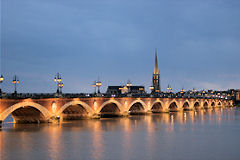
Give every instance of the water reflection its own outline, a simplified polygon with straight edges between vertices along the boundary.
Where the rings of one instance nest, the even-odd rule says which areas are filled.
[[[130,159],[131,154],[130,150],[132,149],[130,148],[133,148],[131,140],[132,140],[132,135],[131,124],[131,120],[128,118],[124,118],[123,121],[123,141],[122,146],[124,154],[123,155],[123,159]]]
[[[240,135],[240,113],[238,108],[215,108],[204,110],[162,113],[148,115],[132,116],[121,118],[105,118],[98,120],[85,120],[63,123],[58,125],[54,124],[35,124],[31,125],[15,124],[11,124],[4,122],[2,130],[0,133],[0,159],[49,159],[53,160],[70,159],[153,159],[205,159],[210,155],[214,155],[214,159],[223,159],[225,151],[220,147],[214,147],[216,142],[221,143],[228,152],[236,156],[240,156],[240,152],[234,152],[235,147],[239,148],[240,144],[234,140]],[[194,149],[196,144],[201,145],[203,149],[197,152]],[[192,153],[188,155],[184,153]],[[196,158],[196,154],[199,156]]]
[[[102,133],[102,128],[101,123],[100,121],[96,121],[94,124],[93,128],[92,137],[92,152],[91,150],[92,155],[92,159],[97,159],[95,160],[102,159],[103,159],[104,148],[102,135],[101,131]]]
[[[63,143],[62,144],[62,139],[61,134],[62,134],[61,130],[62,126],[60,125],[52,125],[54,126],[50,127],[48,133],[49,131],[48,141],[49,143],[48,150],[51,160],[58,160],[62,159],[62,157],[61,153],[65,152],[64,151],[64,149],[62,145]]]

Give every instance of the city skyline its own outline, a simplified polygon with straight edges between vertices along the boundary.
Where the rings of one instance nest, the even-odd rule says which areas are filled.
[[[158,73],[161,78],[160,70],[158,68],[157,49],[155,49],[155,57],[154,64],[153,75],[151,76],[155,76]],[[17,86],[20,85],[21,85],[19,78],[18,78],[19,76],[17,75],[14,75],[12,80],[10,82],[12,85],[15,91],[13,92],[16,92],[16,85],[15,82],[13,85],[13,81],[16,81],[16,76],[17,76],[19,83]],[[93,83],[94,84],[98,82],[102,83],[103,82],[99,79],[99,75],[97,79],[90,84],[94,91],[89,92],[89,93],[93,93],[96,92],[96,87],[93,87]],[[154,86],[155,83],[153,79],[152,84],[153,85],[147,86],[142,85],[145,87],[146,87],[145,90],[150,93],[151,91],[150,87]],[[183,86],[181,89],[176,89],[172,88],[170,89],[174,91],[172,92],[179,92],[183,89],[187,91]],[[127,85],[127,83],[130,83],[132,84],[132,82],[129,78],[127,82],[126,80],[126,83],[121,83],[120,85],[123,86]],[[169,86],[173,87],[169,84],[168,85],[166,88],[164,88],[162,92],[166,92],[170,91],[168,89]],[[57,73],[52,79],[53,82],[57,82],[55,80],[57,75],[60,74],[58,75],[63,76],[59,73]],[[203,89],[199,89],[199,91],[204,90],[213,90],[215,89],[204,88]],[[105,93],[106,91],[105,87],[106,88],[111,85],[105,85],[104,90],[102,93]],[[81,91],[79,92],[75,92],[78,93],[88,93],[88,92]],[[161,85],[161,81],[160,78],[159,78],[158,81],[159,81],[159,85]],[[53,88],[55,89],[54,93],[56,91],[56,85],[54,86],[53,84]],[[196,87],[194,87],[192,88],[187,90],[192,90],[192,89],[196,90]],[[61,77],[61,81],[64,81],[64,78]],[[228,88],[231,89],[237,89],[235,88]],[[34,93],[40,93],[38,92],[31,92]],[[4,76],[4,80],[5,82],[5,78]],[[48,93],[46,92],[45,92],[43,93]],[[62,84],[64,84],[63,82]],[[134,83],[133,85],[135,85]],[[70,93],[69,91],[68,93]]]
[[[32,1],[24,0],[20,2],[14,1],[2,1],[1,50],[1,72],[4,76],[5,80],[2,85],[3,91],[13,92],[14,88],[12,81],[14,74],[18,75],[20,82],[18,92],[38,92],[51,93],[56,91],[54,76],[58,72],[62,74],[64,85],[63,92],[93,92],[92,83],[99,77],[103,84],[101,91],[105,92],[108,85],[124,85],[130,79],[134,85],[144,85],[147,91],[152,82],[152,73],[154,65],[154,49],[158,48],[158,63],[161,74],[161,82],[162,90],[166,92],[167,84],[171,85],[175,92],[182,88],[189,89],[195,88],[199,90],[204,89],[224,90],[231,89],[239,89],[240,83],[240,75],[238,70],[240,66],[238,62],[240,49],[239,26],[238,18],[240,14],[238,9],[240,2],[236,1],[215,1],[203,3],[188,0],[181,2],[153,1],[129,2],[125,1],[113,3],[107,0],[100,2],[77,1],[73,0],[69,3],[62,1]]]

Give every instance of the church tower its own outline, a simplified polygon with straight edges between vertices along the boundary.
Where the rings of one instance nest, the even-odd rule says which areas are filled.
[[[160,79],[160,72],[158,67],[157,52],[157,48],[155,51],[155,64],[153,74],[153,82],[152,80],[153,84],[153,92],[161,92]]]

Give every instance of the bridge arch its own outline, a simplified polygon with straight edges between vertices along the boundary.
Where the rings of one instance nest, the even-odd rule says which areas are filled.
[[[195,102],[193,107],[196,109],[196,108],[200,108],[200,103],[201,102],[197,101]]]
[[[26,107],[30,107],[35,109],[40,112],[43,116],[45,120],[48,120],[50,118],[50,114],[48,110],[43,106],[37,103],[33,102],[20,102],[16,104],[15,104],[8,108],[4,111],[3,112],[0,116],[0,120],[4,121],[7,117],[7,116],[11,114],[15,111],[26,106]]]
[[[222,106],[222,102],[220,101],[218,101],[218,105],[217,103],[218,107]]]
[[[100,107],[101,108],[98,108],[96,113],[99,114],[104,108],[105,107],[108,105],[114,104],[115,105],[115,109],[116,109],[121,113],[123,113],[123,108],[121,103],[113,99],[109,100],[103,103]]]
[[[179,108],[178,104],[176,100],[174,100],[170,102],[168,107],[169,111],[178,111],[179,109]]]
[[[86,103],[81,101],[71,101],[67,103],[60,107],[60,108],[57,113],[57,116],[59,116],[67,109],[71,106],[80,105],[79,107],[81,107],[85,110],[87,114],[92,115],[94,112],[92,108]]]
[[[183,102],[183,106],[181,107],[185,110],[191,109],[190,108],[190,102],[187,100]]]
[[[138,99],[136,100],[134,100],[129,106],[127,110],[127,111],[137,113],[142,113],[147,111],[147,106],[146,105],[142,100]]]
[[[158,100],[156,100],[156,101],[152,103],[151,108],[150,108],[153,113],[155,112],[155,113],[164,111],[164,103],[162,101]]]
[[[211,105],[211,107],[215,107],[215,102],[212,102]]]
[[[208,102],[206,101],[204,101],[203,107],[206,108],[208,108]]]
[[[134,100],[129,106],[127,110],[129,111],[134,104],[139,103],[140,103],[145,110],[147,110],[147,107],[145,103],[141,100]]]

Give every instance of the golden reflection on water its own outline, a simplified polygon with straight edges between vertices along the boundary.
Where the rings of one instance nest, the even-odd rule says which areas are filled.
[[[132,143],[131,141],[132,137],[131,122],[129,118],[123,118],[123,139],[122,148],[124,149],[124,153],[123,157],[124,155],[123,159],[129,159],[131,157],[131,153],[130,151],[132,147]]]
[[[65,131],[70,129],[70,140],[75,141],[79,141],[81,146],[82,144],[81,140],[84,138],[84,134],[80,134],[83,132],[87,132],[90,136],[86,138],[90,141],[87,144],[89,145],[91,158],[96,160],[105,158],[106,151],[110,146],[106,146],[106,142],[108,141],[108,137],[106,137],[106,132],[111,131],[119,132],[121,133],[120,137],[114,137],[118,139],[122,138],[118,144],[122,150],[118,151],[122,153],[123,159],[130,159],[132,156],[132,150],[137,143],[135,137],[137,133],[143,133],[144,137],[142,137],[142,144],[147,152],[149,158],[158,151],[158,145],[156,140],[160,133],[166,133],[166,137],[172,133],[177,133],[176,131],[184,131],[188,129],[194,130],[194,124],[203,125],[206,123],[220,125],[225,120],[231,121],[234,113],[236,112],[229,112],[235,109],[229,108],[215,108],[213,109],[209,109],[193,111],[174,112],[168,113],[162,113],[142,116],[133,116],[115,119],[87,120],[83,120],[75,124],[77,125],[64,124],[50,124],[40,127],[35,125],[38,133],[38,127],[41,128],[41,134],[46,134],[47,142],[44,146],[48,148],[49,159],[56,160],[62,159],[63,155],[68,149],[63,135]],[[14,124],[11,129],[16,131],[19,138],[17,142],[20,151],[24,153],[24,158],[28,159],[29,153],[26,153],[28,150],[34,148],[35,143],[35,139],[22,129],[22,125]],[[5,159],[1,153],[9,153],[6,148],[8,142],[3,140],[4,138],[4,127],[0,133],[0,159]],[[187,128],[190,124],[191,127]]]
[[[49,141],[48,139],[49,143],[48,148],[49,154],[51,158],[51,160],[57,160],[61,159],[61,153],[63,152],[63,148],[62,144],[64,144],[60,141],[62,140],[61,135],[62,132],[61,131],[62,125],[57,125],[55,124],[54,126],[50,127],[48,133],[49,131]]]
[[[102,135],[103,130],[102,127],[101,121],[95,121],[93,124],[92,141],[92,151],[91,151],[93,159],[99,160],[97,159],[103,159],[103,153],[105,148]]]
[[[148,157],[151,157],[154,153],[156,150],[156,146],[155,148],[156,144],[155,145],[156,141],[156,130],[155,123],[153,121],[153,116],[149,115],[147,116],[146,117],[147,130],[146,145],[146,150],[148,150]]]

